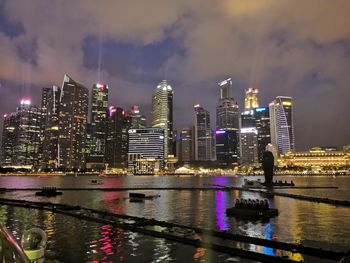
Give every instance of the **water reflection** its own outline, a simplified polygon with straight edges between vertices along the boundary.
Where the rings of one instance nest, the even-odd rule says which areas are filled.
[[[216,191],[215,207],[216,211],[216,225],[219,230],[226,230],[228,227],[226,220],[226,206],[228,198],[228,192],[218,191]]]

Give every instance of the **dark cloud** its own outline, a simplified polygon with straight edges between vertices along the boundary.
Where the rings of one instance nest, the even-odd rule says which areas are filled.
[[[312,0],[295,3],[288,0],[226,0],[222,1],[200,0],[165,1],[161,0],[139,1],[89,0],[73,1],[63,0],[47,1],[43,0],[29,1],[12,0],[0,2],[0,61],[1,99],[8,97],[7,102],[0,105],[0,112],[14,110],[17,97],[28,93],[39,94],[41,86],[61,83],[64,73],[68,73],[77,81],[89,87],[98,80],[110,84],[111,104],[128,108],[131,104],[140,104],[150,117],[151,92],[161,79],[168,79],[175,91],[175,127],[180,128],[193,122],[193,104],[200,103],[211,112],[214,126],[217,98],[217,82],[230,76],[234,79],[233,95],[243,107],[244,89],[250,86],[258,87],[261,104],[266,105],[279,95],[293,96],[295,105],[296,141],[298,149],[327,144],[339,146],[350,143],[350,124],[346,121],[350,106],[347,100],[350,94],[348,70],[350,66],[350,26],[348,13],[350,2],[346,0]]]

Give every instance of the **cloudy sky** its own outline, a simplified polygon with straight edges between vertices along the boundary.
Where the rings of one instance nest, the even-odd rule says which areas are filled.
[[[279,95],[292,96],[294,100],[294,114],[297,150],[302,150],[317,145],[332,145],[341,146],[350,143],[350,0],[309,0],[305,1],[281,0],[146,0],[109,1],[99,0],[0,0],[0,115],[14,110],[20,98],[26,96],[32,97],[34,102],[39,104],[42,87],[54,84],[61,85],[65,73],[90,88],[93,83],[100,81],[110,85],[110,104],[127,108],[138,103],[145,114],[150,117],[151,93],[160,80],[167,79],[173,87],[175,94],[174,101],[175,127],[179,129],[193,123],[193,104],[200,103],[211,112],[213,126],[215,119],[215,107],[218,95],[217,83],[230,76],[234,81],[233,94],[239,105],[243,107],[244,89],[250,87],[258,87],[260,103],[266,105]]]

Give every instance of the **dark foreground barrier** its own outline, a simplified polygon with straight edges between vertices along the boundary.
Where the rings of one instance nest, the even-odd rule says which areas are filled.
[[[301,245],[269,240],[230,233],[182,225],[140,217],[131,216],[120,214],[116,214],[105,211],[61,204],[56,204],[48,202],[35,202],[22,200],[4,199],[0,199],[0,204],[29,208],[46,210],[90,221],[108,224],[128,230],[141,233],[155,237],[159,237],[185,244],[191,245],[197,247],[202,247],[229,254],[233,256],[255,260],[261,262],[297,262],[287,258],[268,255],[247,250],[235,247],[235,243],[225,241],[228,240],[259,245],[306,255],[338,261],[350,255],[350,252],[339,252],[317,248],[314,248]],[[216,243],[205,241],[215,239]],[[156,228],[153,226],[160,226]]]

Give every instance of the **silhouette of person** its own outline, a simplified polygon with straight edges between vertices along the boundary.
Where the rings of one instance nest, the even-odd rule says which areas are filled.
[[[270,185],[272,184],[273,175],[274,171],[274,157],[272,153],[273,152],[267,151],[263,152],[262,165],[264,172],[265,180],[265,184]]]

